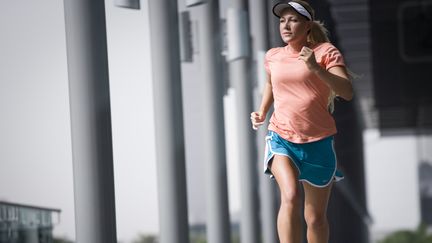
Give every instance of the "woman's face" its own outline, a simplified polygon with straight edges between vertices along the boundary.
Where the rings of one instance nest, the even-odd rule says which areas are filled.
[[[280,32],[282,40],[286,43],[303,42],[307,42],[307,35],[310,28],[310,22],[304,17],[299,14],[291,8],[286,8],[282,13],[280,19]]]

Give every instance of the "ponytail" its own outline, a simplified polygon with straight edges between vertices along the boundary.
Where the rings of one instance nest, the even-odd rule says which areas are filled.
[[[308,34],[308,42],[314,45],[320,43],[326,42],[330,42],[329,38],[328,36],[329,32],[326,28],[322,22],[314,20],[315,21],[311,21],[311,28]]]
[[[334,112],[334,101],[336,97],[336,95],[334,91],[332,89],[328,98],[328,100],[327,107],[329,112],[332,113]]]

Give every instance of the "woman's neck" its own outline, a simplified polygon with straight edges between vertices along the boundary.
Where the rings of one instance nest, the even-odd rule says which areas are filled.
[[[288,49],[291,53],[295,54],[299,53],[304,46],[305,46],[309,47],[309,43],[305,40],[306,41],[296,42],[292,42],[288,43]]]

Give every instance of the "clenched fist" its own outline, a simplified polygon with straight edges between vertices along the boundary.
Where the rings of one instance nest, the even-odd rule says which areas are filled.
[[[260,125],[264,124],[266,116],[265,116],[264,112],[260,111],[258,112],[252,112],[250,116],[251,122],[252,124],[252,128],[255,130],[257,130]]]
[[[298,58],[299,60],[303,60],[309,69],[310,70],[315,72],[316,71],[320,69],[320,67],[316,60],[315,55],[313,50],[305,46],[304,46],[301,51]]]

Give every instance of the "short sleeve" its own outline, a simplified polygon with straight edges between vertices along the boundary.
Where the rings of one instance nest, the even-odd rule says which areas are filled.
[[[269,52],[272,50],[270,50],[266,52],[264,59],[264,67],[267,74],[270,74],[270,70],[269,57]]]
[[[322,62],[326,69],[327,70],[333,67],[338,66],[345,66],[344,58],[338,49],[332,45],[330,45],[325,51],[323,54],[322,58]]]
[[[274,56],[280,49],[281,48],[272,48],[266,52],[264,59],[264,67],[267,74],[270,74],[271,72],[271,61]]]

